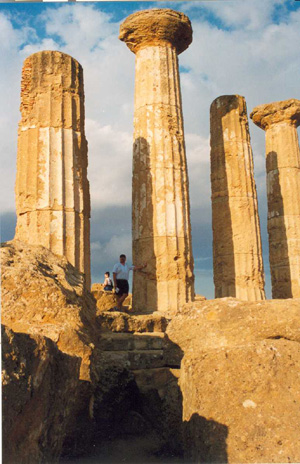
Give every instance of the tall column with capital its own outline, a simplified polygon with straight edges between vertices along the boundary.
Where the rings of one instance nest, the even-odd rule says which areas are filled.
[[[72,265],[85,274],[86,287],[90,288],[90,205],[89,184],[87,178],[87,143],[84,130],[84,105],[83,72],[81,65],[69,55],[56,51],[41,51],[30,56],[25,60],[22,72],[21,95],[21,120],[19,124],[18,141],[17,174],[15,187],[17,216],[16,238],[31,244],[43,245],[56,254],[65,256]]]
[[[273,298],[300,298],[300,154],[297,128],[300,123],[300,100],[293,99],[257,106],[250,115],[255,124],[264,130],[266,134],[266,159],[267,181],[269,250]]]
[[[186,161],[181,100],[177,55],[185,50],[192,41],[192,28],[189,20],[184,14],[168,9],[154,9],[139,12],[129,16],[120,26],[120,37],[136,56],[134,131],[133,164],[133,210],[132,214],[133,246],[133,263],[148,262],[145,271],[134,272],[133,295],[133,306],[135,310],[146,311],[164,311],[175,312],[179,306],[194,299],[194,282],[187,166]]]
[[[264,275],[257,196],[253,170],[253,157],[251,148],[246,105],[245,99],[238,95],[227,95],[219,97],[213,101],[210,112],[211,128],[211,177],[212,199],[213,251],[215,298],[227,297],[231,296],[247,301],[261,300],[265,298],[264,285]]]

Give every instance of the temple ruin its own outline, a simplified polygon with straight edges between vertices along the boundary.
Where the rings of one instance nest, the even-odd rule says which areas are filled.
[[[266,131],[270,254],[274,298],[291,298],[287,300],[265,300],[264,279],[256,189],[245,99],[238,95],[221,96],[211,104],[211,166],[215,299],[194,296],[194,284],[188,187],[177,57],[192,41],[190,19],[175,11],[154,9],[130,15],[121,26],[121,38],[136,55],[135,131],[133,162],[133,253],[136,264],[149,263],[145,271],[135,276],[132,308],[129,295],[126,311],[115,311],[116,293],[103,291],[103,285],[95,283],[89,292],[90,278],[89,223],[90,203],[87,176],[87,144],[84,133],[84,102],[82,68],[72,57],[59,52],[39,52],[26,59],[23,67],[16,190],[17,216],[16,240],[7,241],[1,248],[2,350],[3,462],[23,464],[60,463],[219,463],[300,463],[299,331],[300,223],[300,154],[296,128],[300,120],[300,100],[291,100],[256,107],[251,116],[255,123]]]
[[[181,98],[177,55],[184,51],[192,41],[192,28],[189,20],[184,14],[168,9],[153,9],[131,14],[120,26],[120,38],[136,56],[134,127],[133,165],[132,218],[133,262],[148,262],[146,272],[135,273],[133,284],[133,307],[141,311],[165,311],[174,312],[184,303],[194,299],[194,283],[188,181],[183,125]]]
[[[246,103],[244,98],[238,95],[227,95],[216,98],[211,106],[210,116],[211,132],[211,178],[212,200],[213,254],[215,297],[219,298],[232,296],[245,301],[252,301],[265,299],[264,284],[264,274],[256,188],[253,170],[253,159],[248,124]]]
[[[69,55],[56,51],[41,51],[30,56],[25,60],[22,72],[21,95],[21,120],[19,124],[18,141],[17,174],[15,187],[17,216],[16,238],[34,245],[43,245],[57,255],[64,255],[72,265],[85,274],[86,287],[90,288],[91,281],[90,272],[90,203],[89,184],[87,178],[87,143],[84,130],[84,104],[83,71],[81,65]]]
[[[300,154],[297,128],[300,123],[300,100],[293,99],[257,106],[250,115],[255,124],[264,130],[266,134],[266,159],[267,181],[269,250],[273,298],[300,298]]]

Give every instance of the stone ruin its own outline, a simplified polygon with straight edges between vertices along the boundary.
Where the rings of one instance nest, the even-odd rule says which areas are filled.
[[[175,312],[184,304],[194,300],[194,280],[188,179],[177,55],[183,52],[192,42],[192,29],[189,19],[180,12],[155,9],[132,14],[120,26],[120,37],[136,55],[132,197],[133,262],[148,262],[147,271],[135,273],[133,283],[133,307],[144,313],[156,311]],[[43,245],[55,253],[66,257],[85,277],[87,288],[91,286],[90,265],[90,200],[87,176],[87,144],[84,132],[84,97],[82,68],[76,60],[60,52],[44,51],[32,55],[25,60],[22,73],[21,96],[21,121],[19,127],[16,191],[17,224],[15,237],[27,243]],[[245,301],[265,300],[261,237],[246,105],[244,98],[237,95],[217,97],[211,106],[211,177],[212,199],[213,253],[215,297],[236,297]],[[251,115],[255,123],[266,130],[268,202],[268,225],[273,298],[300,297],[300,277],[299,146],[296,128],[300,120],[300,103],[297,99],[257,107]]]
[[[60,52],[39,52],[26,59],[23,67],[16,190],[17,218],[16,238],[2,247],[3,397],[4,462],[23,464],[55,463],[98,449],[104,463],[108,434],[112,455],[116,448],[114,440],[128,435],[157,437],[152,443],[153,459],[163,454],[169,462],[212,462],[219,463],[298,462],[300,458],[299,371],[300,366],[299,259],[299,146],[296,128],[299,123],[300,101],[292,100],[257,107],[251,115],[254,122],[266,130],[270,255],[273,295],[277,300],[265,301],[262,254],[256,190],[245,99],[237,95],[219,97],[211,105],[211,169],[215,300],[201,301],[194,294],[194,285],[187,175],[177,57],[191,42],[191,26],[187,16],[174,11],[154,9],[129,16],[120,27],[120,37],[136,55],[136,75],[133,184],[133,254],[149,263],[149,275],[142,274],[134,281],[133,305],[140,313],[115,313],[99,307],[90,292],[89,211],[89,187],[87,179],[87,145],[84,134],[84,106],[82,69],[76,60]],[[129,440],[128,455],[138,442]]]
[[[215,293],[216,298],[232,296],[245,301],[253,301],[265,299],[264,284],[264,274],[257,196],[253,170],[253,159],[248,126],[246,102],[243,97],[236,95],[218,97],[212,104],[210,115],[211,137],[211,178],[212,200],[213,254]]]
[[[133,262],[148,262],[146,271],[133,274],[133,307],[144,313],[156,311],[176,312],[178,308],[194,299],[194,280],[188,180],[177,55],[183,52],[192,42],[192,29],[189,19],[178,11],[153,9],[133,14],[125,20],[120,29],[120,37],[136,55],[132,197]],[[44,245],[56,254],[65,256],[85,277],[87,288],[91,286],[90,265],[90,200],[87,176],[87,144],[84,132],[84,97],[82,68],[76,60],[60,52],[44,51],[32,55],[25,60],[22,73],[21,96],[21,120],[19,125],[16,194],[17,219],[16,238],[28,243]],[[211,105],[211,177],[212,199],[213,253],[215,297],[236,297],[245,301],[264,300],[264,273],[256,189],[253,171],[253,159],[248,126],[246,102],[242,96],[230,95],[217,98]],[[266,130],[268,205],[268,225],[273,298],[300,297],[300,266],[299,159],[299,146],[296,128],[300,120],[300,103],[297,99],[257,107],[251,115],[255,123]]]
[[[300,154],[297,128],[300,123],[300,100],[290,100],[261,105],[255,108],[250,116],[255,124],[266,131],[266,159],[267,181],[268,214],[269,253],[272,285],[272,298],[300,298]]]
[[[87,178],[87,143],[84,131],[85,118],[84,107],[83,72],[81,65],[72,57],[57,51],[42,51],[29,56],[24,63],[22,71],[21,94],[21,104],[20,108],[22,117],[19,125],[18,140],[17,173],[15,189],[16,197],[17,222],[15,238],[30,244],[45,246],[58,255],[65,256],[69,262],[85,275],[87,289],[91,286],[90,265],[90,203],[89,184]]]
[[[177,54],[181,53],[192,43],[192,29],[189,19],[181,13],[167,9],[142,11],[129,16],[120,27],[120,38],[136,56],[135,90],[132,201],[133,262],[148,262],[146,272],[134,273],[133,288],[133,307],[143,311],[167,311],[176,312],[181,305],[194,300],[194,283],[188,182],[178,64]],[[159,30],[155,27],[159,23]]]

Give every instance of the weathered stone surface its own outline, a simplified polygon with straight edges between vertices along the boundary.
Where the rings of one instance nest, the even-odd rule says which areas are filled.
[[[256,125],[264,130],[266,130],[274,124],[282,123],[284,121],[297,127],[300,123],[300,101],[296,99],[289,99],[291,100],[280,101],[267,104],[260,105],[254,108],[250,116],[253,121]]]
[[[84,104],[83,73],[81,65],[69,55],[55,51],[41,51],[30,56],[25,60],[22,72],[21,95],[21,111],[22,117],[19,125],[17,171],[15,191],[16,195],[17,221],[16,238],[35,245],[42,245],[59,255],[65,256],[72,265],[85,274],[86,284],[90,288],[90,249],[89,224],[90,208],[89,185],[87,178],[87,144],[84,131]]]
[[[92,285],[91,292],[96,300],[97,302],[97,315],[101,312],[109,310],[115,307],[117,303],[117,297],[114,291],[103,291],[103,284],[96,283]],[[123,303],[123,308],[127,311],[132,311],[132,296],[130,293]]]
[[[227,95],[219,97],[212,103],[210,115],[211,131],[211,177],[212,199],[213,247],[214,279],[216,298],[233,296],[243,300],[250,301],[265,299],[264,284],[264,274],[256,188],[254,179],[253,166],[253,158],[249,134],[246,103],[244,98],[238,95]]]
[[[183,400],[184,441],[187,462],[253,463],[262,462],[298,462],[300,455],[299,429],[300,425],[299,375],[300,359],[300,300],[245,302],[227,298],[186,305],[181,314],[174,317],[168,327],[167,334],[172,342],[180,347],[184,353],[181,365],[180,384]]]
[[[61,351],[72,356],[78,356],[82,358],[80,373],[80,379],[90,381],[93,375],[91,371],[91,360],[92,348],[97,338],[97,334],[95,329],[96,315],[95,301],[89,292],[85,291],[83,275],[79,272],[63,257],[56,256],[49,250],[41,246],[30,245],[17,240],[6,242],[1,249],[2,283],[2,322],[16,332],[21,332],[35,335],[40,334],[52,339]]]
[[[182,453],[182,397],[178,382],[180,369],[161,368],[142,370],[133,370],[134,376],[140,393],[143,413],[147,420],[158,433],[164,442],[165,450],[170,452],[171,455]],[[167,458],[164,462],[171,462]],[[183,462],[179,459],[178,462]]]
[[[3,422],[2,428],[3,436],[3,462],[11,464],[31,464],[45,462],[58,462],[68,422],[74,411],[74,404],[79,381],[80,358],[64,354],[58,350],[55,343],[42,335],[30,335],[23,333],[15,333],[2,325],[2,378]]]
[[[133,263],[148,263],[145,271],[134,273],[133,284],[133,310],[139,312],[156,311],[175,312],[179,306],[194,299],[194,283],[189,204],[188,182],[183,127],[177,53],[184,50],[191,41],[191,27],[188,18],[183,14],[167,9],[155,9],[135,13],[125,20],[120,28],[120,37],[136,55],[133,171]]]
[[[42,246],[34,246],[15,240],[4,245],[1,251],[2,261],[2,319],[11,329],[22,333],[16,334],[22,341],[19,379],[13,374],[5,378],[14,387],[8,391],[9,407],[15,399],[18,408],[14,417],[7,415],[4,433],[5,440],[17,434],[16,445],[11,441],[7,449],[7,455],[19,457],[12,463],[29,464],[37,462],[54,462],[62,451],[64,456],[70,457],[87,453],[109,435],[114,436],[128,426],[130,414],[141,414],[141,401],[140,394],[130,370],[139,368],[146,369],[165,366],[163,334],[158,332],[165,330],[169,321],[165,316],[157,314],[135,316],[110,312],[96,314],[96,301],[83,285],[83,276],[63,257],[58,257]],[[34,351],[37,360],[42,359],[46,371],[41,391],[30,390],[34,398],[27,401],[27,390],[22,397],[16,390],[22,390],[39,375],[38,364],[31,363],[31,353],[27,348],[27,340],[41,340]],[[157,409],[161,403],[167,408],[164,414],[169,415],[169,390],[166,385],[162,399],[158,395]],[[48,411],[49,421],[45,416],[41,404],[47,409],[48,405],[55,407],[55,411]],[[147,392],[145,401],[146,409],[150,407],[152,393]],[[29,437],[22,434],[28,421]],[[18,454],[28,447],[21,460]],[[75,360],[75,364],[65,363],[65,359]],[[22,362],[26,368],[25,381],[22,376],[24,371]],[[177,406],[173,403],[173,408],[178,416]],[[41,413],[35,410],[35,406],[42,409]],[[123,329],[128,333],[115,333]],[[152,391],[156,392],[158,388],[155,384]],[[64,377],[71,375],[68,381]],[[62,388],[60,382],[65,382]]]
[[[190,21],[188,17],[182,13],[169,9],[152,9],[138,12],[131,15],[121,24],[119,39],[124,41],[132,52],[137,53],[140,48],[157,45],[161,46],[163,42],[167,45],[172,44],[176,49],[178,54],[184,51],[192,43],[192,29]]]
[[[129,315],[125,313],[113,312],[101,312],[97,314],[97,319],[102,331],[122,332],[126,333],[127,332],[131,333],[136,332],[165,332],[165,331],[170,320],[161,314],[141,315]]]
[[[144,350],[159,350],[163,349],[164,343],[164,333],[160,332],[126,333],[122,333],[111,332],[107,333],[101,333],[98,346],[101,350],[112,351],[121,351]]]
[[[297,128],[300,123],[300,100],[292,99],[290,100],[277,102],[256,107],[250,116],[254,123],[266,131],[266,159],[267,181],[269,251],[273,298],[300,298],[300,154]]]
[[[49,412],[49,421],[44,424],[37,420],[32,426],[33,433],[38,438],[41,432],[49,437],[49,447],[53,446],[53,453],[60,453],[61,445],[70,455],[90,449],[94,424],[91,418],[91,403],[96,386],[100,379],[102,366],[97,345],[99,327],[97,325],[95,300],[85,287],[83,275],[68,262],[65,257],[59,257],[46,248],[27,244],[17,240],[3,244],[1,251],[2,285],[2,321],[11,329],[27,337],[49,337],[62,353],[62,364],[68,356],[79,364],[78,369],[74,367],[72,375],[76,375],[77,381],[76,391],[69,389],[70,398],[74,403],[72,413],[69,417],[67,400],[65,414],[64,405],[53,414]],[[61,438],[51,446],[51,439],[56,440],[56,435],[52,431],[51,417],[56,418],[56,414],[62,414]],[[51,359],[55,359],[51,354],[48,380],[52,387],[57,372],[61,373],[61,366],[52,367]],[[39,454],[44,457],[37,462],[48,462],[47,457],[51,450],[43,447],[43,435],[38,443]],[[55,398],[55,392],[44,389],[43,403],[50,404]],[[35,414],[34,408],[29,411],[21,410],[17,420],[21,423],[26,420],[26,414]],[[24,464],[31,464],[30,457]],[[31,375],[35,376],[35,364]],[[62,389],[62,404],[65,393]],[[24,352],[24,362],[28,362]],[[35,457],[36,448],[32,452]],[[37,417],[42,420],[42,414]],[[66,366],[66,375],[69,371]],[[24,438],[20,437],[20,443]],[[17,463],[23,464],[22,460]]]

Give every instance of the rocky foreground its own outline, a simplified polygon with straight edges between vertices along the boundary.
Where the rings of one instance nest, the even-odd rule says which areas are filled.
[[[232,298],[196,302],[182,307],[176,315],[159,314],[141,315],[132,311],[121,314],[107,311],[110,299],[99,291],[94,297],[84,289],[82,275],[65,260],[42,247],[29,246],[17,241],[4,243],[1,253],[2,263],[3,421],[3,460],[11,464],[57,463],[61,457],[89,454],[96,442],[98,447],[109,438],[113,440],[127,433],[139,437],[155,434],[160,437],[161,452],[184,457],[185,462],[253,463],[258,462],[300,462],[300,344],[300,300],[280,300],[245,303]]]

